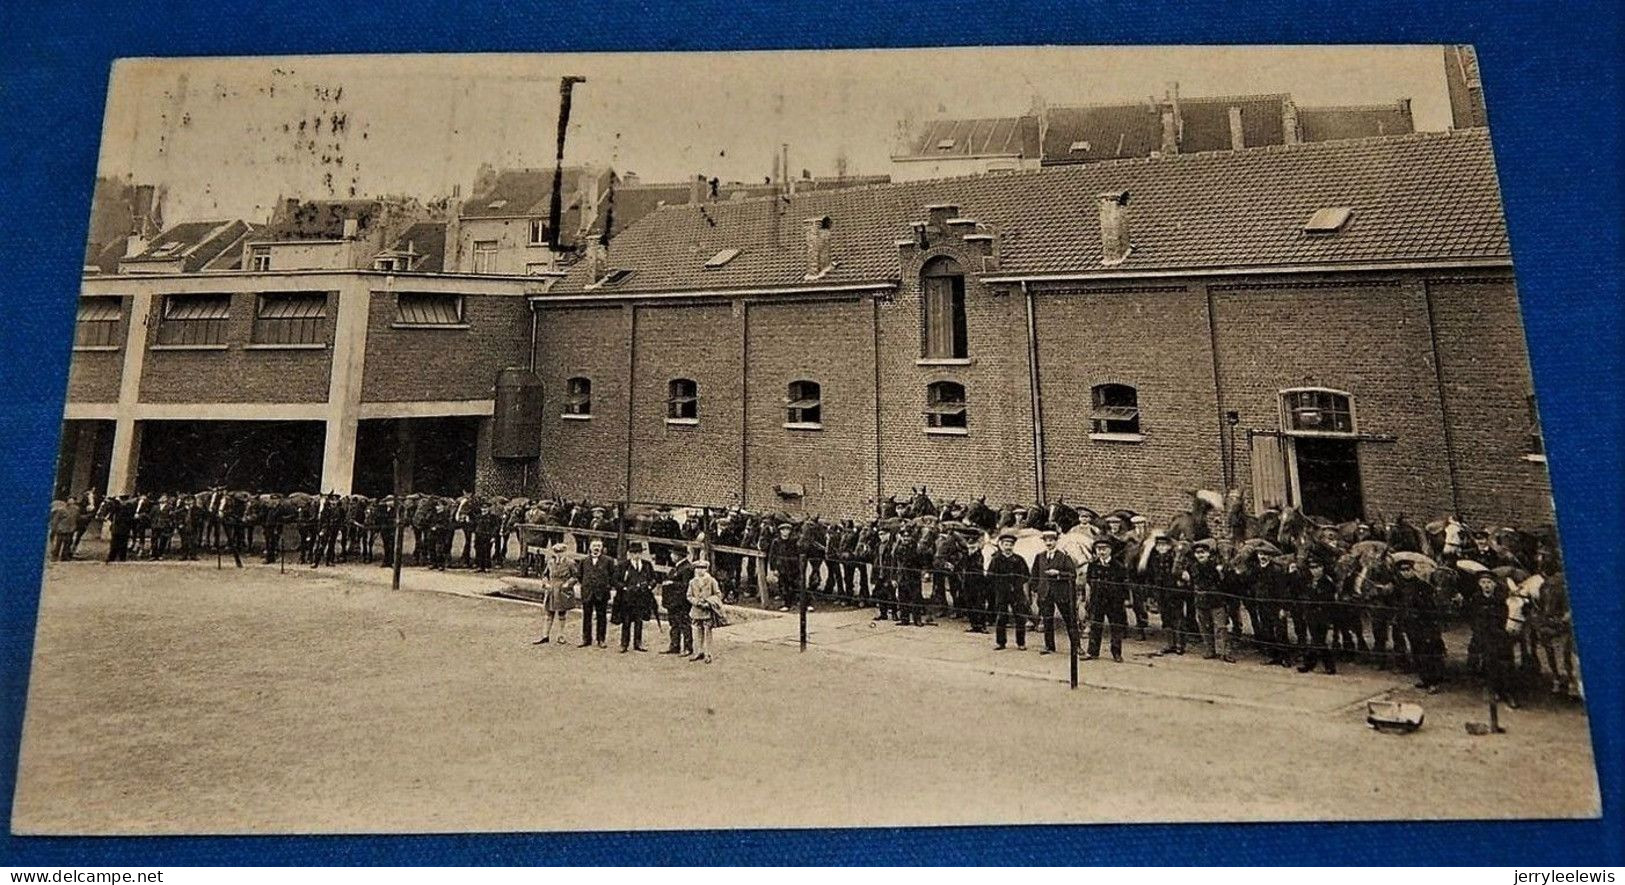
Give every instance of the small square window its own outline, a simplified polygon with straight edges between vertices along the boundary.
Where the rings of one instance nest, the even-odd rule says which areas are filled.
[[[579,376],[568,379],[566,387],[566,396],[564,410],[565,416],[589,417],[591,413],[591,379]]]
[[[487,274],[496,272],[496,267],[498,251],[498,243],[494,240],[474,241],[473,248],[473,272]]]
[[[270,245],[256,245],[250,247],[250,271],[267,272],[271,269],[271,262]]]
[[[545,221],[541,219],[530,219],[529,224],[529,244],[533,246],[546,245],[548,241],[548,231]]]
[[[1136,387],[1122,384],[1102,384],[1092,387],[1091,433],[1107,435],[1138,435],[1141,431]]]
[[[807,425],[821,424],[821,386],[815,381],[801,380],[789,383],[786,401],[786,424]]]
[[[926,425],[927,429],[963,429],[968,427],[966,399],[964,386],[956,382],[941,381],[930,384],[927,389]]]

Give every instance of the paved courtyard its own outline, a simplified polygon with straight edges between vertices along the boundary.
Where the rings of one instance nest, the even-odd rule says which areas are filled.
[[[1543,703],[1504,713],[1505,735],[1473,738],[1463,724],[1486,717],[1478,691],[1463,689],[1420,699],[1399,678],[1352,666],[1337,677],[1149,654],[1154,644],[1129,641],[1125,663],[1085,662],[1080,691],[1066,689],[1066,656],[1002,650],[952,624],[916,629],[872,622],[868,611],[820,610],[810,617],[811,650],[796,651],[796,618],[756,614],[722,630],[719,659],[709,666],[658,655],[532,645],[540,610],[489,595],[501,582],[481,575],[407,570],[403,591],[389,590],[387,569],[359,566],[322,570],[178,564],[80,562],[47,566],[13,819],[17,833],[362,832],[748,827],[1183,820],[1566,817],[1595,815],[1598,802],[1587,720],[1579,704]],[[1411,736],[1380,735],[1363,725],[1365,699],[1417,698],[1427,706],[1427,726]],[[666,640],[650,623],[652,649]]]

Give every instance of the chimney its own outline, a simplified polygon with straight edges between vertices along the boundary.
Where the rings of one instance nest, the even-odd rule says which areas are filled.
[[[352,240],[357,238],[359,229],[359,220],[353,217],[343,218],[342,227],[342,238],[348,240]]]
[[[1294,101],[1289,97],[1282,102],[1282,114],[1283,144],[1291,145],[1299,143],[1300,139],[1298,113]]]
[[[690,182],[689,205],[697,205],[705,201],[707,190],[707,184],[704,174],[696,174]]]
[[[933,204],[925,207],[928,215],[928,224],[940,231],[947,231],[947,220],[958,217],[959,207],[954,204]]]
[[[452,197],[448,198],[446,224],[443,250],[442,267],[443,272],[454,273],[460,269],[461,236],[463,201],[460,195],[460,186],[454,186]]]
[[[1132,253],[1127,206],[1130,196],[1128,191],[1114,191],[1099,194],[1099,212],[1102,242],[1102,265],[1115,266],[1120,264]]]
[[[1242,109],[1238,106],[1229,106],[1228,113],[1231,149],[1239,151],[1245,148],[1245,136],[1242,121]]]
[[[131,258],[145,252],[150,241],[138,231],[133,231],[127,236],[124,257]]]
[[[828,215],[803,219],[806,248],[806,279],[815,279],[827,273],[833,267],[831,244],[831,236],[832,220]]]
[[[1399,98],[1396,104],[1399,113],[1408,119],[1412,116],[1412,98]]]
[[[588,285],[598,285],[606,276],[609,269],[607,246],[593,238],[588,244],[585,257],[588,276]]]
[[[1174,155],[1179,153],[1182,140],[1182,119],[1178,95],[1178,82],[1170,81],[1167,85],[1167,89],[1161,113],[1161,152],[1165,155]]]
[[[160,233],[161,224],[158,220],[160,213],[155,186],[149,184],[135,185],[135,187],[130,230],[144,239],[150,239]]]

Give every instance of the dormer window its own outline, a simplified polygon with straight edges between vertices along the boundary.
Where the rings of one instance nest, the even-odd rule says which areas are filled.
[[[249,262],[249,270],[257,272],[268,272],[271,268],[271,247],[267,245],[255,245],[250,247]]]

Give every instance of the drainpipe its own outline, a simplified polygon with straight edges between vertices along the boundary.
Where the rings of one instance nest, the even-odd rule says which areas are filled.
[[[1453,435],[1435,320],[1435,309],[1431,286],[1424,280],[1422,284],[1429,324],[1428,328],[1436,383],[1439,398],[1448,471],[1453,512],[1458,520],[1462,517],[1457,466]]]
[[[739,300],[739,305],[741,324],[740,347],[740,381],[739,385],[741,401],[739,506],[743,509],[747,507],[748,483],[748,455],[749,451],[748,434],[749,401],[748,390],[748,369],[749,301]]]
[[[1035,482],[1036,502],[1047,503],[1045,461],[1045,447],[1036,325],[1036,312],[1034,296],[1028,282],[1022,281],[1022,288],[1025,302],[1027,329],[1027,340],[1033,441],[1035,458]]]
[[[880,296],[874,294],[871,298],[872,308],[872,326],[874,385],[874,464],[875,500],[877,509],[882,496],[883,481],[882,464],[882,425],[881,392],[880,335]]]
[[[625,437],[626,448],[624,492],[623,503],[629,505],[632,490],[633,468],[633,419],[635,380],[636,329],[637,311],[636,306],[629,304],[626,309],[628,318],[628,361],[626,402],[627,406]],[[624,524],[627,510],[623,507],[621,516]]]
[[[1227,427],[1221,382],[1220,361],[1216,323],[1216,310],[1211,287],[1204,285],[1203,290],[1206,310],[1214,394],[1217,414],[1222,479],[1226,495],[1232,487],[1238,486],[1233,454],[1235,427]],[[1231,454],[1227,457],[1226,436],[1227,431],[1230,435],[1228,450]],[[1257,489],[1252,489],[1253,494],[1257,496]],[[1259,505],[1255,499],[1255,508]]]
[[[533,302],[530,306],[531,317],[529,349],[528,370],[533,373],[536,369],[539,320],[539,311]]]
[[[532,302],[529,306],[530,312],[530,332],[527,369],[534,375],[537,363],[537,351],[539,324],[539,308]],[[531,465],[528,460],[522,465],[521,494],[530,495],[530,469]],[[538,459],[537,467],[539,476],[542,468]]]

